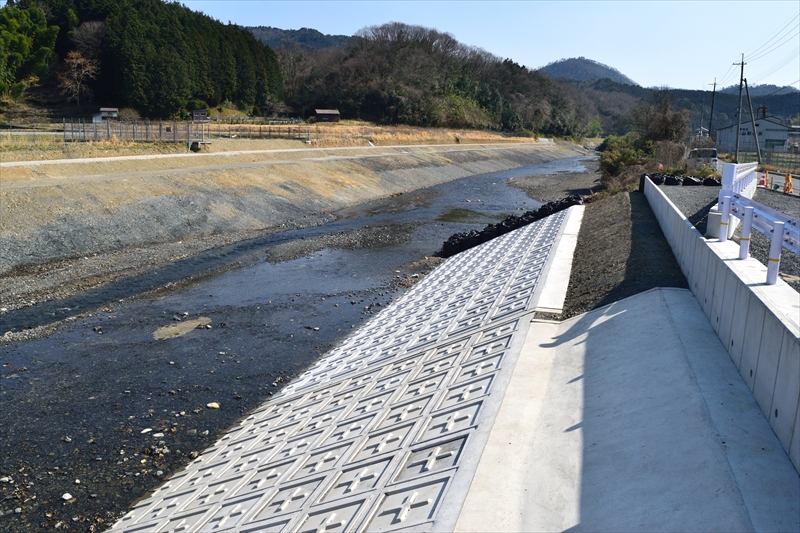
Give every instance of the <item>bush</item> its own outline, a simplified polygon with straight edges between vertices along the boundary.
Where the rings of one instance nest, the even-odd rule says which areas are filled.
[[[11,85],[10,92],[11,97],[16,100],[20,99],[27,88],[27,84],[25,80],[17,82]]]
[[[605,178],[611,178],[619,176],[629,167],[644,165],[654,156],[654,150],[652,142],[643,139],[635,133],[629,133],[624,136],[608,136],[598,148],[602,153],[600,160],[600,165]]]
[[[129,108],[123,108],[118,110],[118,119],[121,121],[136,121],[141,119],[140,115],[135,109]]]
[[[200,110],[204,110],[209,108],[208,104],[204,101],[199,99],[191,99],[187,105],[187,111]]]

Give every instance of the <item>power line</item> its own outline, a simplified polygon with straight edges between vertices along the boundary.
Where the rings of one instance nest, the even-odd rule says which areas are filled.
[[[792,27],[797,19],[800,18],[800,13],[798,13],[777,32],[763,43],[754,45],[756,47],[751,49],[745,54],[749,61],[757,60],[779,48],[791,40],[795,35],[790,35],[788,39],[779,43],[768,50],[761,52],[767,47],[776,39],[782,40],[787,37],[783,33],[789,28]],[[721,87],[725,87],[732,80],[735,75],[733,68],[737,64],[732,64],[720,79],[718,83]]]
[[[779,70],[791,61],[800,55],[800,49],[796,49],[784,58],[778,61],[778,63],[759,74],[755,81],[760,81],[773,74]]]
[[[800,13],[794,16],[783,28],[776,33],[772,35],[774,36],[768,40],[764,43],[760,45],[754,50],[745,51],[745,55],[754,55],[760,51],[760,50],[766,46],[773,40],[779,37],[782,32],[794,22],[794,20],[800,17]]]
[[[788,35],[784,41],[777,43],[770,48],[762,52],[758,55],[754,57],[748,57],[748,61],[754,61],[764,57],[775,51],[791,41],[800,34],[799,30],[796,34]]]
[[[722,86],[724,86],[723,85],[727,79],[726,77],[732,70],[734,65],[731,65],[727,71],[723,75],[720,79],[719,85]]]

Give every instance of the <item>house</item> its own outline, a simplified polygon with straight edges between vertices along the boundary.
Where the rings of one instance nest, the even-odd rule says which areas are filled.
[[[318,122],[339,122],[340,116],[340,112],[335,109],[315,109],[315,117]]]
[[[191,121],[209,121],[208,113],[208,109],[203,109],[201,110],[195,110],[191,111]]]
[[[754,136],[751,121],[742,122],[739,131],[740,138],[739,143],[739,151],[755,152],[756,148],[754,138],[758,139],[759,147],[762,152],[785,152],[790,127],[783,124],[778,117],[768,116],[764,114],[755,120],[756,134]],[[736,145],[736,124],[716,130],[716,147],[719,152],[734,152]]]
[[[114,119],[118,119],[118,108],[105,107],[101,107],[98,113],[93,114],[92,119],[92,123],[100,123],[107,120]]]

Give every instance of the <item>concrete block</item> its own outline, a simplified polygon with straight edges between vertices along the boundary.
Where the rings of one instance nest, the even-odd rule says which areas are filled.
[[[711,255],[709,248],[705,245],[699,248],[699,252],[700,266],[698,270],[698,275],[695,284],[697,289],[696,296],[701,307],[705,312],[708,302],[708,295],[710,291],[706,282],[707,278],[707,272],[709,267],[709,263]]]
[[[741,284],[733,271],[727,268],[724,278],[723,297],[721,300],[721,309],[717,312],[715,312],[715,316],[719,321],[718,335],[723,345],[730,354],[731,325],[735,309],[735,304],[737,293],[737,289]]]
[[[701,239],[696,239],[694,242],[694,257],[692,270],[690,278],[687,276],[690,289],[698,300],[698,303],[700,300],[698,295],[699,291],[702,268],[702,261],[701,261],[703,250],[706,246],[705,242]]]
[[[777,373],[771,407],[769,411],[770,423],[778,438],[786,451],[789,452],[796,417],[797,406],[800,395],[800,343],[785,329],[783,332]]]
[[[746,321],[743,329],[744,333],[740,370],[740,372],[751,391],[753,391],[759,354],[761,346],[762,332],[765,319],[765,314],[766,308],[756,296],[750,293]]]
[[[753,287],[753,291],[762,299],[769,310],[774,313],[795,336],[800,336],[800,294],[779,278],[775,285],[765,285],[766,273],[758,286]],[[766,272],[766,266],[763,271]]]
[[[770,410],[776,379],[784,330],[779,322],[772,314],[767,311],[764,319],[753,390],[754,397],[767,418],[771,421]]]
[[[681,247],[682,236],[681,231],[682,221],[677,219],[673,219],[673,242],[671,243],[671,247],[674,255],[679,265],[683,262],[683,255]]]
[[[560,313],[563,309],[568,287],[575,248],[584,212],[584,206],[572,206],[567,211],[566,219],[562,226],[561,234],[555,246],[555,251],[551,252],[552,258],[551,266],[546,273],[547,281],[543,288],[539,298],[535,305],[538,310],[546,312]]]
[[[711,316],[714,294],[714,290],[718,264],[718,258],[710,247],[707,250],[707,256],[708,256],[705,273],[706,277],[704,282],[705,286],[704,300],[701,302],[701,306],[707,317]]]
[[[733,313],[731,319],[730,332],[726,346],[733,362],[744,376],[744,372],[741,368],[745,334],[747,330],[748,320],[750,316],[749,306],[751,299],[751,291],[747,286],[739,281],[737,276],[732,272],[732,276],[737,279],[736,289],[736,293],[732,309]]]
[[[719,239],[719,231],[721,219],[721,213],[713,208],[712,208],[708,215],[707,222],[707,228],[705,236],[710,238]]]
[[[692,269],[694,248],[693,241],[693,236],[691,231],[691,227],[687,227],[689,221],[685,221],[684,227],[681,236],[681,255],[682,253],[681,268],[684,276],[688,276]]]
[[[798,398],[798,404],[795,417],[794,426],[789,453],[789,457],[796,470],[800,473],[800,398]]]
[[[687,249],[687,253],[688,257],[686,275],[688,280],[689,276],[691,276],[694,270],[697,259],[696,252],[697,243],[700,239],[701,242],[703,239],[693,232],[689,232],[686,239]]]
[[[713,293],[713,298],[711,306],[711,313],[708,317],[715,332],[719,335],[720,329],[720,316],[724,307],[724,303],[726,296],[725,290],[727,277],[730,271],[725,262],[717,259],[715,267],[716,272]]]

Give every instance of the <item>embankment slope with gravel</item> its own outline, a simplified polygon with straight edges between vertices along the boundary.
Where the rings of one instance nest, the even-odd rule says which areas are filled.
[[[287,152],[283,158],[278,154],[238,154],[234,156],[199,156],[195,163],[185,159],[135,160],[3,167],[0,182],[0,210],[3,222],[0,231],[0,275],[54,261],[116,252],[225,235],[227,241],[248,237],[253,232],[315,225],[331,220],[331,210],[468,176],[586,154],[582,148],[560,143],[523,143],[515,145],[492,145],[421,147],[398,147],[339,151],[320,149]]]

